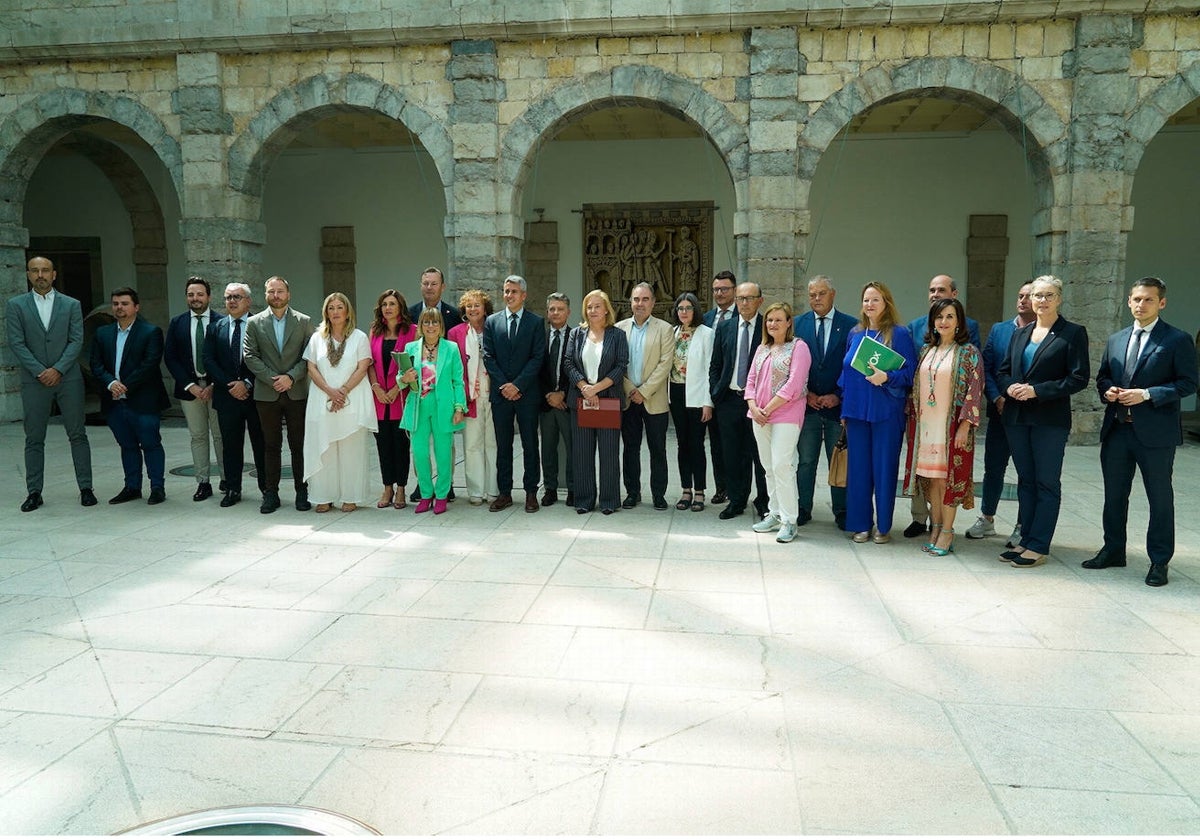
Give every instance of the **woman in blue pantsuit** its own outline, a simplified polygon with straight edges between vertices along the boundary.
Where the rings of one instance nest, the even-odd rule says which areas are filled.
[[[842,389],[842,417],[846,428],[848,453],[846,530],[852,533],[855,542],[864,543],[871,539],[872,521],[875,526],[874,542],[881,544],[890,541],[901,447],[905,426],[905,408],[916,364],[916,353],[911,336],[902,323],[890,290],[883,283],[871,282],[863,288],[860,322],[849,334],[839,385]],[[904,366],[887,373],[872,367],[873,373],[866,377],[850,364],[865,335],[885,344],[904,357]]]

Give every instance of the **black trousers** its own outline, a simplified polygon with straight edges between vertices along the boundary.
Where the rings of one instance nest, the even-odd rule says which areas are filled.
[[[678,449],[677,458],[681,487],[703,492],[706,488],[707,459],[704,444],[705,435],[708,425],[701,420],[702,409],[686,407],[686,385],[682,383],[670,383],[669,387],[670,397],[670,411],[675,428]]]
[[[1124,555],[1126,551],[1129,500],[1135,469],[1140,470],[1149,508],[1146,548],[1150,561],[1155,564],[1166,564],[1172,558],[1175,546],[1175,521],[1173,483],[1173,464],[1176,452],[1176,446],[1146,447],[1137,441],[1132,425],[1120,422],[1112,425],[1101,443],[1100,456],[1104,486],[1103,526],[1105,548],[1118,555]]]
[[[278,492],[281,478],[282,464],[281,454],[283,439],[283,425],[286,420],[288,445],[290,450],[294,487],[298,492],[307,489],[303,478],[304,470],[303,446],[305,422],[306,400],[295,400],[282,393],[276,401],[256,402],[264,440],[266,476],[263,490]]]
[[[378,421],[378,430],[375,437],[380,464],[382,484],[389,487],[394,484],[405,488],[411,465],[411,442],[409,433],[399,427],[400,420],[383,419]]]
[[[535,401],[528,399],[513,401],[501,399],[491,403],[497,450],[496,459],[498,491],[503,495],[510,495],[513,487],[514,439],[514,425],[519,429],[522,443],[524,468],[522,489],[528,494],[537,492],[541,478],[539,448],[539,407]]]
[[[266,471],[264,456],[264,439],[256,402],[251,398],[231,404],[223,404],[217,409],[218,423],[222,438],[222,460],[227,490],[241,492],[244,467],[244,446],[247,432],[249,436],[259,491],[265,487]]]
[[[654,499],[665,496],[668,481],[667,466],[666,440],[669,417],[668,413],[652,414],[647,411],[645,406],[630,402],[622,413],[621,433],[623,450],[623,476],[627,494],[641,496],[641,444],[644,431],[650,455],[650,489]]]

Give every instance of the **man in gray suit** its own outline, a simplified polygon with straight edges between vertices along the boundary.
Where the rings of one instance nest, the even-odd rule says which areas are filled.
[[[90,447],[85,428],[84,383],[78,360],[83,345],[83,328],[80,302],[55,290],[56,270],[48,258],[37,256],[27,262],[27,277],[33,289],[8,301],[6,317],[8,341],[20,369],[24,419],[27,498],[21,506],[23,512],[34,511],[43,504],[44,460],[45,438],[52,407],[57,402],[69,442],[82,506],[92,506],[98,503],[93,491]]]
[[[263,433],[266,474],[260,513],[270,514],[280,507],[281,453],[285,418],[295,492],[295,508],[301,512],[311,509],[304,476],[303,448],[305,413],[309,383],[306,362],[303,355],[313,331],[310,317],[290,308],[290,287],[282,276],[272,276],[265,285],[268,308],[248,319],[244,341],[244,363],[254,376],[254,397]]]

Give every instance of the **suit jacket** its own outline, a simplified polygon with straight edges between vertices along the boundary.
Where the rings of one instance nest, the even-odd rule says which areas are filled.
[[[984,391],[990,409],[998,397],[1005,396],[1000,389],[998,379],[998,372],[1001,363],[1006,356],[1013,336],[1018,328],[1017,319],[1015,318],[996,323],[989,332],[989,337],[981,351],[985,377]]]
[[[915,347],[920,348],[925,344],[925,333],[927,329],[929,316],[927,313],[915,319],[907,325]],[[969,342],[978,349],[982,349],[978,322],[974,319],[966,317]]]
[[[1037,394],[1033,399],[1022,401],[1007,399],[1002,417],[1004,425],[1043,425],[1070,428],[1072,422],[1070,396],[1085,388],[1090,377],[1087,333],[1083,326],[1068,321],[1060,316],[1038,348],[1027,371],[1022,376],[1023,354],[1037,325],[1036,321],[1016,331],[998,373],[999,390],[1004,394],[1013,383],[1032,384]]]
[[[641,386],[635,386],[627,367],[623,385],[627,404],[631,393],[636,388],[643,395],[645,411],[650,415],[665,414],[669,410],[668,391],[668,381],[674,354],[674,330],[669,323],[651,315],[647,320],[642,355]],[[632,344],[632,331],[635,323],[632,317],[619,322],[615,325],[626,333],[628,343]]]
[[[451,434],[464,428],[465,423],[453,424],[453,415],[456,406],[463,408],[465,417],[466,402],[461,358],[459,349],[455,343],[446,339],[440,339],[435,366],[435,380],[431,395],[436,398],[436,416],[432,425],[435,433]],[[404,348],[414,360],[418,360],[415,366],[418,374],[417,380],[410,384],[400,424],[401,428],[411,432],[416,430],[420,406],[424,399],[420,396],[421,386],[420,372],[423,338],[417,338]]]
[[[551,341],[551,328],[547,323],[546,334],[546,343],[547,351],[540,372],[540,384],[543,398],[540,405],[543,412],[553,410],[543,397],[553,392],[562,391],[565,397],[570,385],[564,361],[568,345],[571,338],[572,328],[568,325],[564,325],[563,329],[564,333],[559,350],[558,369],[558,377],[555,377],[556,360],[550,351]]]
[[[297,401],[307,399],[309,384],[306,362],[303,355],[314,329],[309,317],[289,307],[285,315],[286,320],[282,353],[277,347],[272,314],[269,308],[252,316],[246,326],[244,341],[244,361],[254,376],[254,400],[272,402],[279,400],[279,394],[272,388],[272,376],[288,374],[294,383],[289,392],[289,398]]]
[[[794,318],[793,326],[795,337],[805,342],[809,349],[812,361],[809,371],[807,387],[810,394],[821,396],[834,394],[841,398],[842,393],[838,381],[841,374],[848,335],[858,321],[853,316],[836,309],[825,326],[828,334],[825,355],[821,357],[817,343],[817,322],[815,313],[810,310]],[[840,405],[818,411],[821,416],[831,419],[839,419],[841,415]]]
[[[233,319],[227,315],[211,323],[206,334],[203,352],[204,363],[208,375],[213,384],[213,408],[218,411],[241,405],[244,401],[237,400],[228,393],[229,386],[240,379],[251,392],[252,401],[254,375],[241,357],[241,349],[232,345],[234,328]],[[243,324],[243,333],[248,329]],[[244,348],[244,334],[241,343]]]
[[[83,345],[83,332],[81,308],[79,301],[55,290],[49,329],[43,326],[32,291],[17,296],[9,300],[6,311],[6,327],[9,346],[16,360],[22,385],[38,385],[37,376],[46,368],[53,368],[61,374],[63,382],[81,381],[82,375],[78,361]]]
[[[609,377],[615,384],[599,393],[600,397],[620,399],[623,410],[625,403],[623,382],[628,364],[628,345],[625,333],[614,325],[605,329],[597,382]],[[582,359],[584,343],[587,339],[588,331],[587,327],[579,327],[570,334],[567,354],[564,362],[569,382],[567,401],[570,410],[575,412],[578,399],[582,396],[579,388],[580,384],[588,382],[586,367]]]
[[[1150,400],[1130,407],[1107,402],[1101,432],[1102,439],[1127,411],[1132,419],[1133,431],[1138,444],[1148,447],[1175,447],[1183,443],[1180,401],[1197,391],[1197,363],[1192,339],[1184,332],[1168,324],[1160,318],[1152,331],[1144,337],[1141,351],[1128,388],[1150,391]],[[1095,383],[1103,401],[1103,394],[1114,385],[1121,387],[1125,374],[1125,357],[1133,331],[1132,325],[1109,336]]]
[[[116,369],[116,347],[118,326],[115,322],[103,325],[96,330],[91,347],[91,371],[102,386],[102,408],[106,413],[113,401],[109,386],[118,379],[128,390],[124,400],[132,411],[147,414],[158,414],[170,404],[163,382],[160,366],[163,354],[163,334],[161,329],[138,316],[131,325],[122,354],[120,370]]]
[[[718,309],[715,306],[703,314],[703,323],[711,328],[716,329],[715,321]],[[736,304],[731,305],[731,316],[728,320],[737,320],[738,314]]]
[[[543,319],[526,308],[522,313],[514,340],[510,342],[508,335],[508,318],[510,314],[506,308],[489,316],[484,323],[483,334],[484,363],[490,379],[491,402],[506,401],[500,392],[502,385],[513,382],[521,393],[519,404],[531,403],[536,407],[541,401],[539,374],[546,352],[546,332]]]
[[[742,322],[741,316],[726,319],[716,330],[712,358],[710,363],[709,382],[714,406],[729,398],[743,398],[730,390],[730,383],[734,381],[736,373],[738,333]],[[752,362],[754,352],[761,342],[762,332],[762,314],[758,313],[751,328],[749,358]]]
[[[451,306],[443,301],[439,301],[438,309],[441,314],[443,319],[445,332],[448,333],[450,329],[462,323],[462,319],[457,309]],[[419,301],[409,308],[410,319],[415,326],[418,322],[419,318],[425,307],[423,301]]]
[[[186,386],[196,382],[197,378],[193,357],[194,337],[194,313],[188,311],[172,318],[166,331],[164,349],[164,361],[175,383],[173,393],[177,399],[190,401],[196,398],[186,390]],[[219,320],[221,316],[209,309],[209,326]],[[209,381],[216,381],[209,375]]]

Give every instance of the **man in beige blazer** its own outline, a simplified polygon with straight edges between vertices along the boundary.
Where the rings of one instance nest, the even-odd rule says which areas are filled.
[[[640,464],[643,429],[650,454],[650,486],[655,510],[666,510],[667,468],[666,440],[668,423],[668,381],[674,354],[674,333],[669,323],[652,315],[655,301],[652,285],[640,282],[631,289],[630,305],[633,315],[615,325],[627,334],[630,359],[623,385],[626,398],[626,407],[622,415],[623,474],[627,495],[621,506],[626,509],[636,507],[641,501],[641,471]]]
[[[273,275],[265,284],[268,308],[248,319],[244,341],[244,363],[254,376],[254,397],[263,433],[265,475],[261,513],[268,514],[280,508],[279,488],[282,468],[281,459],[283,428],[285,419],[296,496],[294,505],[299,512],[311,509],[304,480],[303,444],[305,414],[309,383],[306,362],[303,357],[313,330],[310,317],[290,308],[290,288],[285,278]]]

